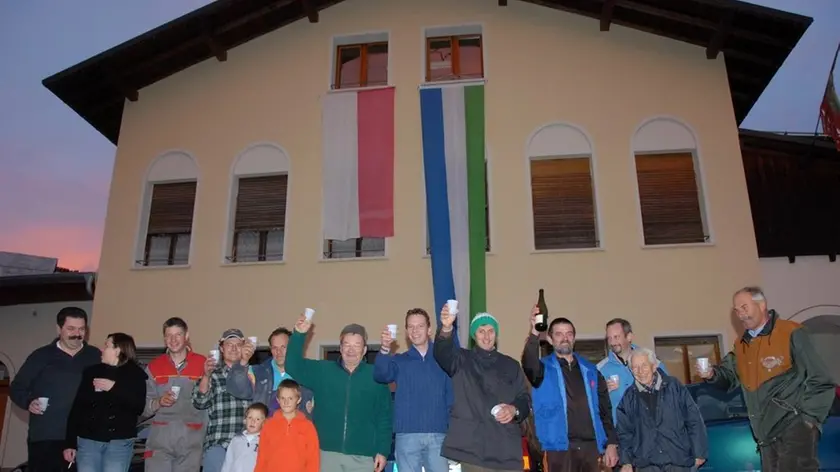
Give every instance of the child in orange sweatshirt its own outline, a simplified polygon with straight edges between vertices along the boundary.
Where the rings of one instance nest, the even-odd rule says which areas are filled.
[[[291,379],[285,379],[280,384],[277,391],[277,395],[280,406],[280,411],[266,421],[262,429],[256,465],[254,472],[319,472],[320,460],[319,442],[316,430],[312,422],[306,418],[298,409],[301,399],[301,387],[297,382]]]

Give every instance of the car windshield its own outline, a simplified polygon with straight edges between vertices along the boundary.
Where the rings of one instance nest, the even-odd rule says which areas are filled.
[[[687,386],[700,410],[701,414],[706,422],[720,420],[724,420],[734,418],[748,418],[746,407],[740,389],[736,389],[731,392],[706,384],[692,384]]]

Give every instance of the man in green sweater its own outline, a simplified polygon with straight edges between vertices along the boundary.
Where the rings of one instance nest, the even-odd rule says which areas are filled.
[[[337,361],[305,359],[304,354],[307,334],[311,327],[311,322],[302,315],[295,325],[295,331],[289,341],[285,366],[288,373],[299,382],[312,390],[317,403],[313,411],[313,420],[318,434],[321,451],[320,472],[382,472],[391,450],[392,436],[392,401],[389,386],[375,382],[373,375],[374,367],[366,362],[367,336],[365,328],[357,324],[349,324],[340,333],[340,357]]]

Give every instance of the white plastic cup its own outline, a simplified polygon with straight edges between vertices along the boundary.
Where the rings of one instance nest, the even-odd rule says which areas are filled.
[[[39,397],[38,400],[42,412],[44,412],[47,410],[49,403],[49,398],[47,397]]]
[[[258,337],[254,336],[252,336],[248,337],[249,340],[252,345],[257,346],[258,342]]]
[[[615,375],[611,375],[610,378],[611,382],[615,384],[617,387],[619,384],[620,379],[619,375],[613,374]]]
[[[172,385],[174,386],[171,386],[170,390],[173,394],[174,401],[175,400],[177,400],[179,396],[181,388],[181,386],[176,385]]]
[[[210,357],[214,359],[217,364],[220,360],[220,352],[218,349],[214,349],[210,351]]]
[[[458,314],[458,301],[453,299],[451,299],[447,301],[447,305],[449,310],[449,314],[453,315],[453,316]]]
[[[499,412],[501,409],[501,405],[495,405],[491,410],[491,415],[495,417]]]
[[[395,324],[389,324],[388,326],[387,324],[388,331],[389,329],[390,336],[392,339],[396,339],[397,333],[397,325]]]
[[[700,357],[696,359],[696,361],[697,367],[700,373],[704,373],[704,374],[708,372],[710,368],[709,358],[705,357]]]
[[[315,313],[315,310],[311,308],[306,308],[304,314],[307,321],[311,321]]]

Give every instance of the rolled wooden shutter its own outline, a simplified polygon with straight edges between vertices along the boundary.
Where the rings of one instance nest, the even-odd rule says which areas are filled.
[[[535,245],[536,250],[576,248],[589,248],[598,246],[592,183],[589,157],[579,158],[539,159],[530,161]]]
[[[239,183],[234,226],[235,231],[254,231],[284,229],[285,221],[288,175],[274,175],[256,177],[240,178]]]
[[[635,159],[645,241],[645,245],[696,243],[706,241],[699,201],[698,187],[695,173],[693,156],[689,153],[675,153],[671,154],[637,155]]]
[[[151,202],[147,235],[153,235],[179,233],[190,233],[192,228],[196,189],[196,181],[186,182],[154,184]]]

